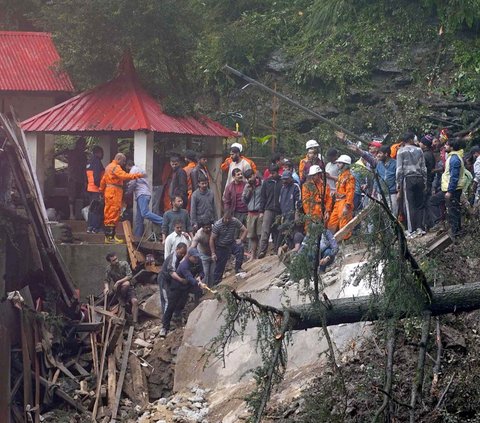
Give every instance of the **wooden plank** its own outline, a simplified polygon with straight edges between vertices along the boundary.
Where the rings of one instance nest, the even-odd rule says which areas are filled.
[[[0,371],[0,392],[2,393],[0,396],[0,422],[10,423],[11,414],[10,403],[10,393],[11,387],[10,383],[11,374],[10,376],[11,364],[11,351],[10,336],[8,328],[0,324],[0,338],[2,341],[0,344],[0,367],[3,371]]]
[[[108,393],[108,404],[111,410],[115,403],[116,391],[116,360],[114,354],[110,354],[108,357],[108,381],[107,385]]]
[[[25,136],[18,124],[13,124],[4,114],[0,114],[0,121],[6,132],[8,141],[8,148],[6,149],[13,175],[15,179],[16,185],[24,203],[29,218],[33,225],[36,237],[39,239],[39,251],[42,256],[43,250],[48,258],[48,267],[52,269],[52,275],[53,282],[59,285],[59,289],[65,302],[69,306],[75,301],[77,294],[71,277],[56,246],[53,235],[50,228],[47,223],[48,219],[45,206],[39,184],[27,151],[27,146]]]
[[[335,233],[334,237],[336,241],[340,241],[344,239],[347,234],[352,231],[354,227],[361,223],[368,215],[372,209],[373,203],[369,203],[365,208],[361,210],[359,214],[357,215],[349,222],[342,228]]]
[[[53,384],[49,383],[46,379],[41,376],[39,378],[41,385],[48,389],[52,390],[56,396],[60,398],[78,411],[87,415],[91,415],[90,414],[87,409],[84,408],[82,404],[76,401],[72,398],[65,392],[61,389],[57,387],[52,387]],[[31,371],[32,377],[35,377],[34,373]]]
[[[32,384],[30,372],[32,367],[29,353],[28,348],[28,343],[25,328],[26,324],[23,309],[19,310],[20,314],[21,329],[22,347],[22,362],[24,373],[23,388],[24,410],[27,409],[27,406],[32,404]],[[24,411],[24,418],[26,422],[27,417]]]
[[[107,344],[107,354],[109,354],[113,353],[115,349],[119,339],[123,334],[124,324],[125,326],[125,320],[123,319],[111,319],[111,320],[114,325],[114,327],[111,333],[111,336],[105,341]]]
[[[123,384],[127,367],[129,355],[133,337],[134,327],[130,326],[124,350],[123,349],[122,363],[118,380],[117,385],[117,389],[115,399],[115,401],[111,410],[112,414],[112,423],[116,421],[118,410],[122,389]]]
[[[95,401],[92,413],[92,421],[95,422],[97,417],[98,408],[101,395],[101,389],[104,370],[106,356],[107,344],[105,341],[102,350],[102,355],[100,363],[100,367],[99,374],[97,380],[97,385],[95,395]],[[107,339],[110,334],[111,325],[111,321],[109,321],[107,330],[106,335]]]
[[[447,233],[435,238],[426,246],[426,250],[425,255],[427,256],[431,256],[438,252],[442,251],[443,250],[453,243],[453,238],[452,240],[451,236]]]
[[[146,376],[142,369],[141,363],[137,356],[131,353],[128,360],[132,382],[133,390],[135,398],[135,402],[144,408],[149,402],[147,382]]]
[[[136,269],[140,263],[145,263],[145,256],[133,246],[133,235],[131,226],[130,221],[126,220],[122,222],[127,248],[129,255],[131,266],[134,269]]]

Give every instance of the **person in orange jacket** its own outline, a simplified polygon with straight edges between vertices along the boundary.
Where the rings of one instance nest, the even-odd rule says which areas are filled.
[[[240,162],[243,158],[249,164],[251,168],[254,172],[255,175],[257,171],[256,163],[255,165],[254,161],[242,155],[243,147],[243,145],[239,143],[233,143],[230,148],[234,147],[238,148],[240,152],[239,156],[240,158]],[[233,160],[233,155],[231,152],[230,154],[224,161],[221,165],[221,170],[225,172],[228,171]],[[231,170],[229,173],[231,174]]]
[[[104,211],[105,243],[123,243],[123,241],[115,236],[115,227],[120,219],[123,196],[123,182],[129,180],[138,179],[146,176],[144,173],[138,173],[130,174],[124,171],[121,167],[126,165],[126,156],[119,152],[112,161],[106,168],[100,184],[100,191],[103,192],[105,204]]]
[[[309,170],[307,181],[302,185],[302,202],[303,208],[307,221],[305,226],[308,233],[308,223],[319,223],[323,221],[327,222],[332,208],[332,198],[328,184],[324,183],[322,172],[324,172],[319,165],[312,165]]]
[[[189,212],[190,210],[191,196],[193,192],[197,187],[193,188],[192,183],[191,174],[192,170],[196,167],[197,163],[197,157],[195,152],[188,149],[185,153],[184,158],[187,165],[182,168],[187,173],[187,205],[186,207]]]
[[[335,161],[340,170],[340,173],[337,179],[336,186],[335,203],[328,224],[328,229],[334,233],[345,226],[353,217],[355,186],[355,178],[350,171],[351,157],[347,155],[342,155]],[[351,236],[351,232],[343,238],[347,239]]]
[[[316,140],[309,140],[306,144],[306,148],[307,152],[305,157],[299,163],[298,174],[300,178],[300,182],[301,184],[305,183],[309,174],[309,170],[311,166],[316,165],[320,166],[323,171],[324,165],[323,160],[319,152],[320,146]]]

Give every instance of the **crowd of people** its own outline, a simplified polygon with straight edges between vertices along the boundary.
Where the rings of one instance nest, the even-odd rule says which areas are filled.
[[[211,179],[206,155],[187,151],[183,156],[173,155],[164,173],[163,195],[160,202],[164,209],[155,214],[150,208],[152,193],[144,172],[120,152],[104,170],[101,164],[102,149],[95,148],[87,169],[88,189],[93,208],[103,195],[106,243],[120,242],[115,234],[115,226],[120,218],[125,181],[127,192],[132,192],[137,206],[134,234],[142,236],[145,218],[161,227],[164,250],[164,263],[158,277],[164,313],[162,337],[169,331],[171,318],[179,317],[190,292],[199,297],[202,288],[210,288],[221,282],[228,261],[233,256],[233,267],[236,274],[241,273],[244,260],[262,259],[270,252],[281,255],[304,251],[313,228],[321,228],[321,236],[316,235],[319,261],[315,265],[321,273],[334,262],[339,246],[333,234],[346,226],[372,199],[386,201],[392,215],[404,224],[406,238],[420,237],[444,220],[448,221],[452,237],[461,236],[462,207],[468,207],[477,201],[480,176],[480,147],[474,145],[468,155],[464,154],[465,142],[452,137],[448,130],[442,130],[437,134],[426,134],[420,138],[413,132],[406,132],[392,146],[376,139],[369,142],[367,151],[348,139],[343,132],[335,132],[344,152],[350,150],[352,154],[344,154],[332,147],[322,155],[317,140],[306,141],[305,154],[296,167],[292,160],[286,159],[280,154],[274,154],[268,167],[261,173],[254,162],[243,154],[243,146],[238,143],[231,144],[229,156],[220,164],[226,180],[220,206],[210,186]],[[89,216],[88,231],[99,231],[101,225]],[[353,228],[347,227],[341,239],[349,239]]]

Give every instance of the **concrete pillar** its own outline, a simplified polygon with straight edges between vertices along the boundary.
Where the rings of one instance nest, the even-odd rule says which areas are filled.
[[[45,161],[45,134],[30,133],[26,133],[27,148],[28,152],[33,169],[36,174],[42,194],[44,193],[45,174],[46,170]]]
[[[134,164],[144,170],[146,174],[146,178],[149,183],[151,189],[152,187],[153,176],[154,138],[154,134],[151,132],[135,131],[134,136]],[[133,208],[133,221],[136,222],[137,212],[136,203]]]
[[[110,135],[107,135],[99,137],[99,141],[98,145],[102,148],[104,152],[104,156],[102,162],[105,167],[107,166],[118,152],[118,147],[117,140],[114,136]]]
[[[153,167],[154,145],[154,134],[151,132],[136,131],[134,134],[134,161],[136,165],[145,170],[147,180],[148,180],[151,186],[153,177]]]

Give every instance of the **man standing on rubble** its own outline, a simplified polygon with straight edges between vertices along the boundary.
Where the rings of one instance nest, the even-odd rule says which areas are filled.
[[[170,322],[174,312],[179,312],[186,306],[190,292],[201,296],[201,290],[207,286],[201,281],[204,276],[203,269],[200,260],[200,254],[196,248],[190,248],[185,256],[180,263],[175,273],[182,279],[182,282],[172,278],[167,286],[167,304],[163,319],[163,326],[159,334],[160,338],[164,338],[170,329]]]
[[[132,311],[132,317],[133,323],[137,323],[138,319],[138,301],[135,292],[135,290],[131,282],[132,276],[132,272],[129,264],[125,261],[119,261],[115,253],[111,252],[106,255],[106,261],[109,263],[106,269],[105,277],[104,290],[104,295],[115,294],[122,306],[130,302]]]
[[[106,169],[100,185],[100,191],[103,192],[105,204],[104,211],[105,239],[105,243],[123,243],[123,241],[115,236],[115,226],[120,220],[123,196],[123,185],[124,181],[129,181],[145,177],[145,173],[134,173],[130,174],[124,171],[121,167],[126,165],[126,157],[123,153],[118,153],[112,162],[108,165]]]
[[[247,234],[247,229],[239,220],[233,217],[231,209],[226,209],[222,218],[215,222],[212,228],[212,234],[210,238],[210,248],[212,260],[216,262],[214,273],[214,284],[218,284],[222,279],[226,264],[232,253],[235,257],[235,273],[241,273],[244,256],[244,249],[243,244]],[[240,238],[235,240],[235,234],[240,230]]]
[[[401,138],[403,145],[398,151],[397,156],[396,178],[397,186],[397,190],[403,199],[407,220],[407,225],[408,229],[406,233],[407,237],[412,237],[424,235],[425,233],[423,226],[424,197],[427,178],[427,173],[423,151],[414,144],[415,134],[411,132],[407,132]]]

